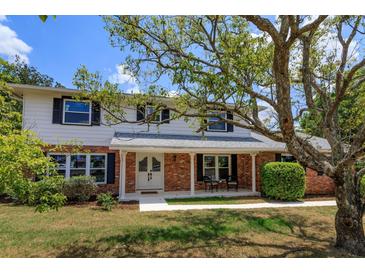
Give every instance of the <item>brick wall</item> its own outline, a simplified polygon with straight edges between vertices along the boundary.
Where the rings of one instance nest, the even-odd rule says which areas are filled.
[[[311,169],[307,168],[306,171],[306,194],[334,194],[335,190],[335,185],[332,179],[326,176],[318,176],[317,172]]]
[[[136,186],[136,153],[132,152],[128,152],[126,156],[126,193],[131,193],[135,192]]]
[[[164,189],[166,191],[190,191],[190,155],[187,153],[164,153],[164,178],[165,182]]]
[[[164,153],[164,176],[165,180],[164,185],[165,191],[190,191],[190,155],[187,153]],[[333,194],[335,187],[333,182],[328,176],[318,176],[317,172],[307,168],[306,175],[306,194]],[[108,191],[119,194],[120,158],[119,151],[111,150],[107,147],[99,146],[82,146],[82,148],[78,148],[77,152],[94,153],[115,153],[115,179],[113,184],[109,184],[99,185],[99,192],[104,192]],[[252,177],[251,159],[251,154],[237,154],[237,175],[240,188],[251,189]],[[136,153],[132,152],[128,152],[126,158],[126,193],[133,193],[136,189]],[[275,153],[267,152],[256,154],[256,190],[260,191],[261,180],[260,176],[262,164],[269,162],[275,161]],[[61,151],[59,149],[58,152],[75,152],[75,147],[69,146],[64,146]],[[195,190],[204,190],[204,184],[197,181],[195,174]],[[197,159],[195,155],[195,172],[197,169]],[[45,151],[49,151],[52,147],[46,147]],[[53,149],[52,152],[57,152]]]
[[[239,186],[248,189],[252,190],[252,156],[249,154],[237,154],[237,171]],[[275,153],[265,152],[261,153],[258,153],[255,158],[256,166],[256,191],[260,191],[261,182],[261,178],[260,174],[261,172],[261,168],[265,163],[275,161]]]
[[[324,176],[318,176],[317,172],[308,168],[306,170],[306,194],[333,194],[335,190],[335,186],[331,178]],[[239,183],[240,187],[251,189],[252,182],[251,155],[247,154],[238,154],[237,157],[237,170]],[[275,161],[275,153],[264,152],[257,154],[256,159],[256,187],[257,191],[260,191],[261,181],[260,175],[261,173],[261,168],[264,163]]]

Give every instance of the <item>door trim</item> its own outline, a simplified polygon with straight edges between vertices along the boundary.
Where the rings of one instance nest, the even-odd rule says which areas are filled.
[[[164,174],[165,176],[164,169],[164,153],[146,152],[136,152],[136,156],[135,173],[136,182],[135,187],[135,192],[139,192],[143,191],[154,190],[161,192],[162,191],[163,193],[165,189],[165,185]],[[159,188],[154,188],[148,189],[140,188],[139,184],[138,175],[139,171],[138,170],[138,156],[142,154],[153,155],[160,155],[162,156],[161,165],[161,187]]]

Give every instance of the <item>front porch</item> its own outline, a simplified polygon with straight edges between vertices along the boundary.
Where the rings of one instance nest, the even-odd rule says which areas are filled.
[[[149,195],[159,195],[166,198],[183,197],[242,196],[255,196],[260,195],[260,172],[259,167],[266,162],[275,161],[275,155],[276,149],[272,149],[272,145],[252,137],[205,136],[204,140],[200,136],[178,135],[166,135],[143,133],[134,134],[124,133],[116,133],[109,148],[119,151],[119,200],[126,200],[136,199]],[[205,187],[210,184],[211,188],[219,183],[219,191],[205,191]],[[229,187],[233,186],[238,187],[238,191],[227,189],[226,178],[230,181]]]
[[[120,163],[119,200],[138,200],[142,197],[181,198],[188,197],[226,197],[249,196],[261,196],[257,189],[257,167],[258,163],[256,157],[258,153],[252,153],[246,154],[243,161],[240,157],[237,161],[237,154],[225,153],[217,153],[201,154],[190,152],[174,152],[168,151],[160,152],[128,151],[120,150]],[[202,159],[205,155],[210,155],[206,157],[216,156],[216,162],[222,159],[226,159],[227,167],[221,170],[217,168],[215,174],[219,174],[218,184],[217,189],[210,187],[203,182],[203,178],[207,171],[202,165]],[[233,174],[238,186],[237,190],[233,188],[228,189],[224,177],[220,177],[220,171],[224,171],[226,176],[232,176]],[[245,169],[246,173],[242,171]]]
[[[261,196],[260,192],[254,192],[249,189],[242,189],[242,188],[237,191],[228,191],[224,190],[214,191],[215,192],[200,190],[196,190],[192,196],[191,191],[175,191],[155,193],[146,194],[136,193],[126,193],[124,199],[119,199],[122,201],[138,201],[142,198],[160,198],[164,199],[183,198],[189,198],[194,197],[198,198],[217,197],[248,197]]]

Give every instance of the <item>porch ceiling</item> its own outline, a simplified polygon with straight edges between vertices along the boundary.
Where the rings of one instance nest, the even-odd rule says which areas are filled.
[[[191,152],[200,151],[215,151],[228,152],[236,151],[234,152],[243,151],[249,152],[266,151],[281,151],[285,150],[285,145],[281,143],[270,141],[271,142],[261,140],[253,137],[239,137],[217,136],[203,136],[162,134],[140,133],[128,133],[116,132],[113,138],[112,138],[110,147],[115,149],[120,148],[138,150],[144,151],[149,150],[156,150],[187,151]]]

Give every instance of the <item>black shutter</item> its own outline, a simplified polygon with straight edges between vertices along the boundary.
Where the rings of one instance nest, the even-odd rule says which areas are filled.
[[[91,124],[94,125],[98,126],[100,125],[101,115],[100,103],[94,102],[92,104],[92,115]]]
[[[108,153],[107,156],[107,184],[113,184],[115,180],[115,153]]]
[[[232,154],[231,157],[231,175],[233,179],[234,177],[234,180],[237,180],[237,154]]]
[[[163,109],[161,112],[161,119],[162,123],[169,123],[170,115],[170,110],[168,109]]]
[[[137,115],[136,120],[139,121],[143,120],[145,117],[145,107],[141,106],[137,106]]]
[[[234,125],[229,123],[227,123],[227,132],[233,132],[234,130]],[[233,120],[233,115],[231,111],[227,111],[227,120]]]
[[[55,124],[62,124],[63,108],[63,99],[59,98],[53,98],[53,110],[52,123]]]
[[[203,154],[197,154],[197,181],[203,181]]]
[[[275,161],[277,162],[281,162],[281,154],[280,153],[276,153],[275,156]]]

